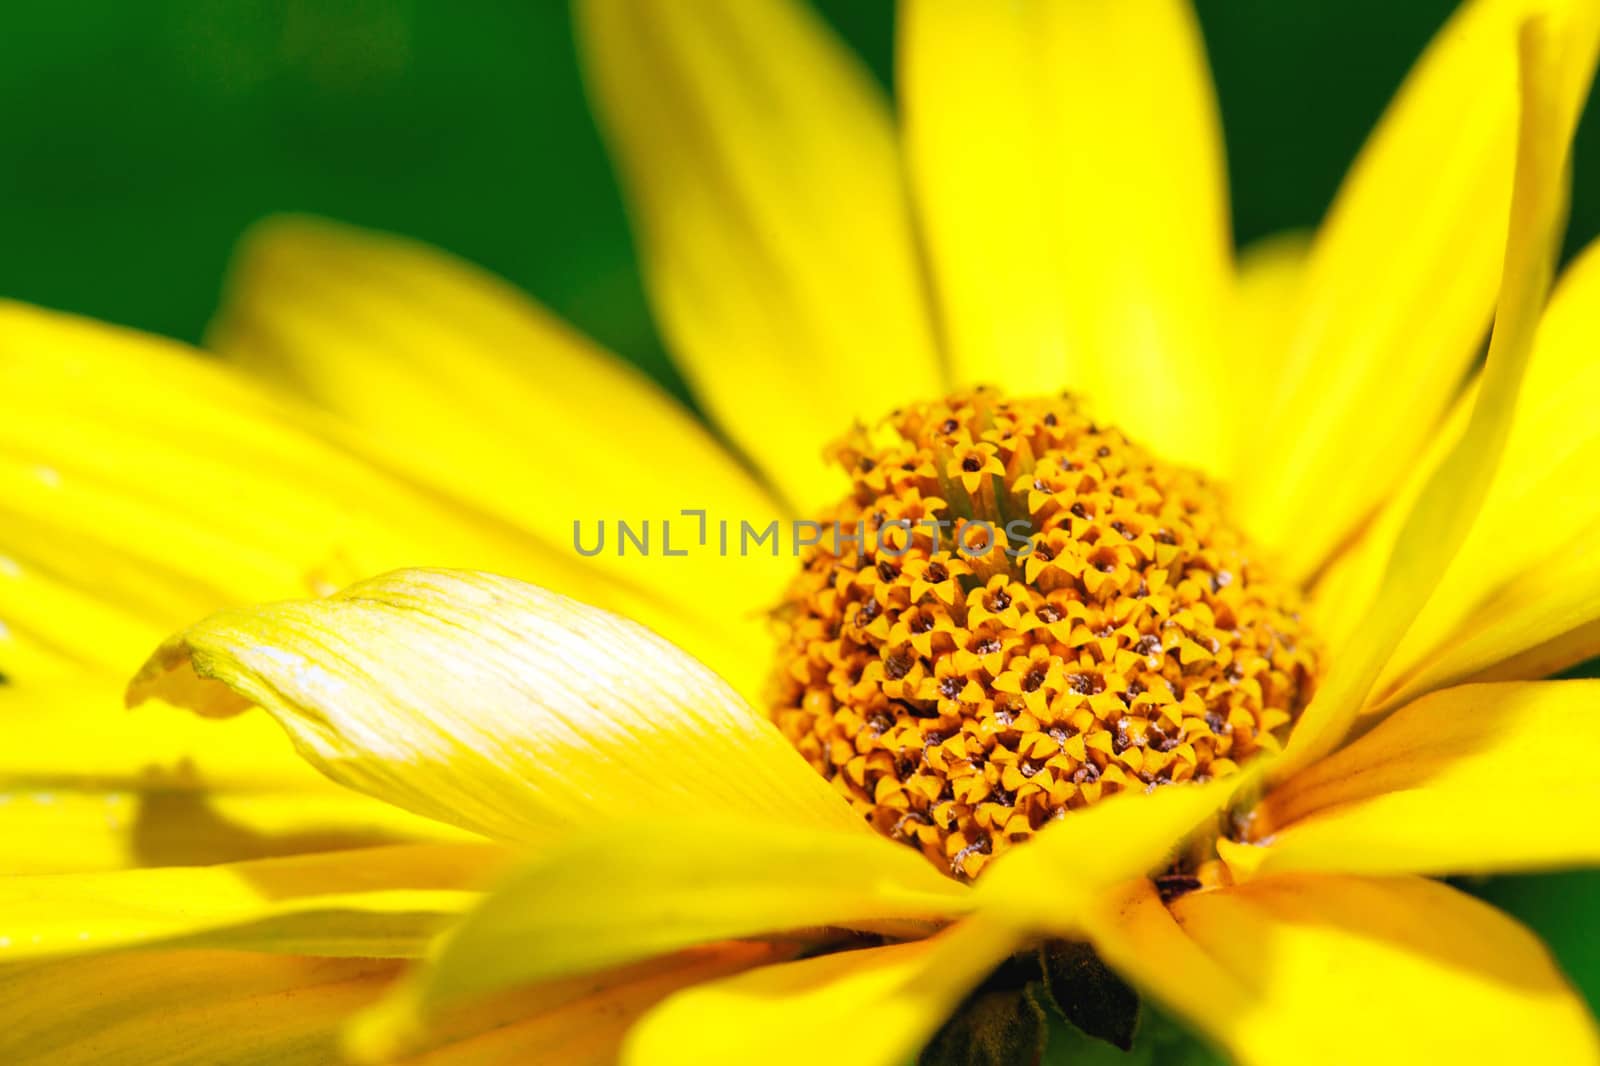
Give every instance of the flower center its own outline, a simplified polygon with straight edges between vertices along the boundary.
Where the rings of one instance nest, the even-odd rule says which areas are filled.
[[[853,480],[851,494],[824,515],[778,616],[781,642],[772,717],[798,750],[881,832],[916,846],[955,877],[974,878],[989,860],[1052,821],[1115,792],[1228,774],[1256,753],[1277,749],[1312,694],[1320,652],[1300,619],[1298,592],[1268,576],[1246,540],[1224,519],[1216,491],[1194,472],[1163,463],[1082,413],[1071,398],[1009,400],[984,387],[895,412],[874,430],[859,428],[831,450]]]

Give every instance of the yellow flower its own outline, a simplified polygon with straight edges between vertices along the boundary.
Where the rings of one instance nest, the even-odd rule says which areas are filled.
[[[1231,261],[1216,119],[1193,17],[1175,0],[1001,4],[913,0],[902,14],[903,137],[869,79],[806,14],[777,0],[718,5],[588,0],[581,44],[633,198],[652,298],[696,398],[751,469],[661,393],[492,280],[405,242],[287,221],[254,237],[206,361],[170,344],[23,307],[0,307],[0,668],[0,1057],[7,1061],[325,1061],[336,1052],[422,1061],[892,1063],[905,1060],[1003,959],[1046,938],[1077,940],[1242,1062],[1597,1061],[1594,1022],[1534,937],[1433,876],[1596,862],[1600,782],[1580,744],[1600,683],[1531,681],[1600,651],[1595,419],[1600,248],[1580,254],[1548,301],[1571,134],[1592,75],[1600,21],[1588,2],[1470,0],[1435,41],[1365,150],[1316,238]],[[870,550],[730,551],[700,521],[764,530],[816,515],[874,525],[955,516],[965,523],[941,553],[908,531]],[[657,549],[583,551],[585,521],[651,520]],[[128,691],[136,715],[109,714],[107,698],[160,635],[216,608],[310,593],[317,598],[216,612],[161,644]],[[1017,558],[964,552],[980,518]]]

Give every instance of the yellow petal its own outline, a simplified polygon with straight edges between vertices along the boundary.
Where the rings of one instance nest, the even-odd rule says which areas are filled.
[[[1500,468],[1470,535],[1384,672],[1375,696],[1387,704],[1397,704],[1442,685],[1477,675],[1501,662],[1578,633],[1600,620],[1600,560],[1591,548],[1600,532],[1600,431],[1593,414],[1593,399],[1600,394],[1600,363],[1593,358],[1597,337],[1594,308],[1600,297],[1600,245],[1593,244],[1566,271],[1543,318]],[[1590,637],[1564,643],[1561,656],[1542,656],[1538,665],[1548,673],[1600,652],[1600,638]]]
[[[1337,661],[1361,632],[1378,592],[1383,588],[1386,568],[1396,541],[1411,514],[1420,495],[1447,456],[1456,447],[1469,422],[1478,397],[1478,380],[1474,378],[1392,495],[1347,552],[1341,553],[1316,581],[1310,604],[1315,632],[1327,642],[1331,661]]]
[[[128,867],[202,864],[414,841],[468,839],[464,832],[333,784],[301,760],[278,728],[263,715],[211,722],[156,703],[131,714],[120,709],[115,687],[101,684],[45,685],[23,681],[0,688],[0,838],[0,874],[82,872]]]
[[[310,219],[286,218],[257,227],[239,253],[227,302],[208,342],[226,356],[348,418],[412,477],[499,516],[573,555],[575,527],[592,546],[599,524],[649,522],[652,554],[621,554],[610,541],[588,563],[670,602],[707,628],[738,630],[737,649],[748,659],[769,645],[762,613],[779,599],[793,565],[790,558],[718,552],[715,525],[702,538],[701,519],[680,513],[686,508],[704,510],[707,523],[748,521],[762,529],[781,515],[771,497],[696,419],[637,370],[604,353],[503,281],[413,242]]]
[[[1551,757],[1555,739],[1584,734],[1600,706],[1600,680],[1468,685],[1439,691],[1397,711],[1364,736],[1277,786],[1262,802],[1249,823],[1249,838],[1264,845],[1256,868],[1265,871],[1309,868],[1358,873],[1473,873],[1600,862],[1600,780],[1584,760]]]
[[[1521,382],[1550,284],[1563,218],[1565,178],[1572,134],[1594,70],[1596,49],[1600,47],[1600,9],[1585,8],[1560,19],[1553,15],[1525,23],[1520,38],[1522,100],[1515,183],[1500,302],[1476,402],[1464,433],[1425,484],[1397,537],[1380,587],[1358,637],[1346,647],[1296,728],[1276,772],[1282,776],[1303,767],[1333,748],[1346,733],[1395,645],[1417,616],[1467,535],[1490,486],[1508,436]]]
[[[698,1066],[740,1066],[758,1062],[770,1066],[811,1066],[821,1058],[833,1066],[888,1066],[908,1060],[927,1041],[969,991],[1018,946],[1016,939],[997,926],[970,919],[929,940],[839,953],[764,968],[681,992],[650,1013],[629,1035],[621,1061],[628,1066],[677,1066],[689,1047]]]
[[[676,3],[671,0],[588,0],[578,6],[579,41],[589,85],[629,195],[648,289],[674,355],[698,400],[730,437],[805,513],[838,499],[845,489],[842,475],[823,466],[820,451],[859,420],[874,420],[911,400],[942,391],[889,109],[869,74],[806,6],[786,0],[749,0],[735,4]]]
[[[0,746],[0,779],[13,787],[45,789],[82,783],[123,789],[162,782],[171,789],[216,787],[243,792],[333,792],[336,788],[304,764],[270,721],[254,716],[225,721],[201,721],[192,714],[155,701],[132,713],[121,708],[117,688],[97,680],[86,682],[24,682],[0,687],[0,733],[8,741]]]
[[[200,867],[153,868],[89,874],[54,874],[0,878],[0,960],[17,961],[157,944],[239,948],[336,956],[419,956],[434,935],[475,901],[479,890],[505,858],[498,845],[480,844],[424,844],[315,854]]]
[[[313,793],[236,793],[208,788],[167,789],[156,783],[147,788],[113,789],[73,786],[50,790],[14,789],[0,784],[0,875],[111,871],[128,867],[200,865],[297,854],[372,847],[416,841],[466,839],[466,834],[344,789],[320,789]]]
[[[335,780],[406,809],[497,838],[523,842],[548,840],[597,821],[639,815],[730,813],[867,832],[853,813],[775,730],[713,673],[632,621],[511,579],[463,571],[401,571],[354,586],[332,597],[220,613],[177,635],[159,650],[130,689],[130,701],[157,696],[207,714],[232,714],[256,703],[279,720],[302,755]]]
[[[0,673],[9,679],[101,676],[110,682],[125,674],[127,665],[162,627],[153,625],[141,610],[102,600],[93,588],[77,584],[69,575],[48,572],[31,563],[25,567],[18,559],[27,527],[20,518],[8,512],[0,520],[0,543],[0,558]],[[38,536],[36,543],[51,544],[59,534],[53,531]],[[83,550],[95,550],[69,540],[65,543]]]
[[[938,873],[919,853],[871,833],[811,830],[723,818],[621,823],[592,830],[520,867],[456,928],[419,975],[364,1022],[361,1043],[369,1050],[401,1046],[451,1004],[521,984],[595,971],[713,941],[816,927],[873,927],[889,923],[935,922],[963,913],[971,904],[966,887]]]
[[[1416,1063],[1527,1061],[1576,1064],[1600,1061],[1600,1049],[1589,1013],[1534,935],[1488,905],[1440,883],[1424,880],[1297,875],[1265,879],[1219,891],[1190,893],[1174,902],[1170,915],[1147,886],[1119,900],[1094,939],[1109,963],[1204,1032],[1245,1066],[1366,1063],[1411,1066]]]
[[[1284,352],[1294,319],[1293,315],[1305,277],[1310,238],[1298,232],[1287,232],[1264,239],[1243,251],[1238,266],[1227,346],[1230,374],[1227,383],[1228,409],[1238,415],[1227,435],[1231,448],[1224,458],[1223,474],[1231,485],[1253,477],[1262,444],[1262,419],[1257,416],[1274,402],[1284,371]]]
[[[1587,248],[1564,272],[1541,321],[1502,460],[1469,536],[1389,662],[1368,702],[1368,712],[1397,706],[1433,689],[1468,679],[1543,677],[1600,652],[1600,630],[1595,613],[1600,563],[1587,547],[1600,532],[1593,473],[1600,461],[1600,438],[1589,410],[1591,397],[1600,392],[1600,368],[1592,358],[1592,307],[1600,292],[1600,242]],[[1419,488],[1462,433],[1472,404],[1461,403],[1401,492],[1380,513],[1360,544],[1338,562],[1317,588],[1318,630],[1337,646],[1358,625],[1381,576],[1383,562]]]
[[[1083,930],[1103,960],[1144,993],[1192,1023],[1201,1032],[1212,1036],[1243,1063],[1249,1062],[1241,1045],[1245,1017],[1265,1009],[1259,1002],[1260,994],[1243,979],[1218,963],[1177,924],[1151,881],[1142,877],[1107,891],[1085,915]]]
[[[103,1066],[107,1063],[139,1063],[145,1066],[210,1066],[224,1062],[257,1062],[283,1066],[323,1066],[336,1060],[340,1020],[375,996],[397,971],[396,963],[384,960],[273,956],[221,951],[187,951],[120,955],[0,968],[0,1049],[11,1066]]]
[[[993,381],[1023,392],[1082,391],[1101,414],[1147,444],[1199,466],[1216,460],[1221,433],[1219,320],[1227,305],[1231,242],[1221,136],[1204,50],[1194,15],[1180,0],[998,4],[919,0],[902,8],[901,66],[910,168],[958,383]]]
[[[0,649],[0,671],[20,678],[18,663],[94,664],[125,674],[164,633],[223,605],[331,591],[350,581],[404,564],[488,566],[590,596],[671,629],[676,615],[647,596],[613,585],[562,548],[547,547],[503,522],[398,479],[337,438],[331,424],[241,375],[174,343],[20,305],[0,303]],[[677,623],[691,647],[707,643],[698,625]]]
[[[1521,19],[1545,0],[1471,0],[1446,24],[1417,65],[1350,172],[1311,249],[1278,399],[1265,409],[1268,417],[1252,478],[1240,487],[1240,517],[1299,574],[1311,573],[1341,544],[1394,485],[1426,442],[1476,358],[1501,274],[1518,124],[1517,29]]]
[[[391,960],[318,958],[193,950],[127,953],[0,968],[0,1047],[7,1063],[92,1064],[127,1062],[212,1066],[220,1062],[304,1063],[325,1066],[350,1050],[340,1031],[346,1021],[397,976],[399,965]],[[445,1019],[400,1061],[416,1066],[454,1063],[559,1066],[613,1066],[627,1026],[675,989],[792,956],[792,948],[783,944],[732,943],[715,945],[588,978],[518,992]]]
[[[626,1032],[639,1017],[674,991],[793,956],[793,945],[756,942],[728,942],[690,950],[594,976],[545,984],[505,995],[438,1021],[397,1059],[363,1042],[363,1028],[346,1029],[344,1050],[358,1061],[404,1062],[408,1066],[445,1066],[468,1063],[472,1066],[522,1066],[533,1061],[543,1066],[615,1066]]]
[[[1254,771],[1200,784],[1173,784],[1145,793],[1121,793],[1087,808],[1074,811],[1035,835],[1026,845],[1008,852],[987,869],[976,890],[978,905],[985,916],[1034,931],[1073,936],[1082,930],[1085,912],[1094,907],[1110,887],[1140,876],[1166,863],[1190,834],[1220,814],[1235,792],[1256,780]]]

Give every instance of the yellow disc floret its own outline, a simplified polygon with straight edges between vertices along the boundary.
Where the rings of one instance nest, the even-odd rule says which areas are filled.
[[[982,388],[896,412],[872,431],[859,429],[833,450],[854,482],[849,496],[820,519],[779,618],[782,642],[772,717],[794,744],[881,832],[916,846],[954,876],[972,878],[993,857],[1055,819],[1115,792],[1228,774],[1252,755],[1277,748],[1311,695],[1319,654],[1300,621],[1296,591],[1266,574],[1247,541],[1224,520],[1216,492],[1197,474],[1156,460],[1115,431],[1092,423],[1070,398],[1009,400]]]

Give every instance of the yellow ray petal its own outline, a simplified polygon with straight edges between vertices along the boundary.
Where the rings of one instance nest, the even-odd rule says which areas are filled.
[[[160,952],[143,951],[0,968],[0,1048],[7,1064],[116,1063],[209,1066],[217,1062],[326,1063],[341,1061],[341,1025],[397,976],[400,966],[391,960],[318,958],[190,949]],[[468,1011],[454,1012],[399,1061],[416,1066],[454,1063],[559,1066],[612,1066],[628,1025],[675,989],[789,957],[793,949],[783,944],[731,943],[714,945],[597,976],[520,991]]]
[[[1475,677],[1511,678],[1544,676],[1600,652],[1594,625],[1599,562],[1587,547],[1600,532],[1592,474],[1600,460],[1600,440],[1588,407],[1600,388],[1600,368],[1592,358],[1592,306],[1600,294],[1600,242],[1588,247],[1565,271],[1542,318],[1501,463],[1470,534],[1417,619],[1385,667],[1367,710],[1399,705],[1437,687]],[[1339,561],[1317,588],[1318,630],[1338,645],[1358,624],[1381,578],[1383,562],[1417,492],[1461,434],[1472,404],[1463,401],[1397,497],[1384,508],[1358,546]]]
[[[636,370],[604,353],[501,280],[413,242],[310,219],[287,218],[259,226],[242,247],[226,304],[208,342],[230,358],[348,418],[408,473],[573,553],[575,524],[581,523],[586,545],[594,542],[596,524],[647,520],[654,534],[649,556],[607,545],[588,563],[652,592],[710,628],[736,628],[746,655],[763,653],[769,644],[762,613],[779,599],[793,564],[789,558],[716,552],[716,530],[702,538],[699,518],[680,514],[686,508],[707,511],[709,520],[748,521],[762,528],[781,515],[771,497],[689,413]],[[658,524],[673,519],[669,540]]]
[[[1345,541],[1403,474],[1449,405],[1476,357],[1503,265],[1505,225],[1510,205],[1518,119],[1516,34],[1521,20],[1547,0],[1470,0],[1446,25],[1417,65],[1350,172],[1312,247],[1279,397],[1270,406],[1253,478],[1241,487],[1241,516],[1248,528],[1281,552],[1295,573],[1310,574]]]
[[[1018,945],[1016,939],[1000,927],[969,919],[933,938],[911,943],[849,951],[768,967],[677,993],[644,1018],[628,1038],[621,1061],[628,1066],[675,1066],[683,1061],[683,1048],[694,1048],[694,1061],[701,1066],[741,1066],[759,1061],[767,1066],[810,1066],[821,1059],[835,1066],[885,1066],[909,1060],[974,986]]]
[[[114,686],[98,684],[48,685],[22,682],[0,688],[0,838],[0,874],[92,871],[126,867],[202,864],[413,841],[469,839],[464,832],[333,784],[301,760],[278,728],[263,715],[211,722],[157,703],[131,714],[121,709]]]
[[[1593,415],[1593,400],[1600,395],[1600,363],[1592,357],[1600,338],[1593,309],[1600,298],[1600,242],[1590,246],[1565,272],[1542,321],[1504,454],[1491,489],[1465,543],[1387,667],[1374,695],[1385,704],[1398,704],[1436,687],[1478,674],[1499,662],[1555,641],[1600,619],[1600,560],[1591,549],[1600,530],[1600,430]],[[1544,658],[1539,665],[1557,670],[1600,650],[1594,638],[1565,645],[1567,660]]]
[[[1121,899],[1094,939],[1107,961],[1211,1037],[1245,1066],[1315,1064],[1532,1061],[1580,1064],[1600,1061],[1591,1015],[1532,934],[1488,905],[1433,881],[1292,875],[1181,897],[1168,913],[1147,885]]]
[[[256,715],[218,722],[197,719],[192,713],[155,701],[131,713],[121,707],[118,687],[97,680],[86,682],[21,682],[0,687],[0,733],[8,741],[0,747],[0,780],[15,788],[49,789],[86,783],[111,788],[134,788],[158,782],[172,789],[217,787],[242,792],[310,792],[326,794],[337,789],[301,761],[273,724]]]
[[[1555,14],[1525,23],[1520,37],[1521,105],[1516,177],[1499,308],[1476,403],[1463,435],[1425,484],[1396,539],[1381,585],[1358,636],[1345,649],[1292,735],[1277,771],[1282,776],[1307,765],[1336,746],[1354,719],[1396,643],[1414,621],[1465,538],[1488,491],[1505,444],[1537,326],[1548,293],[1563,220],[1565,177],[1573,130],[1594,71],[1596,50],[1600,47],[1600,9],[1585,7],[1558,18]]]
[[[212,951],[125,954],[0,968],[0,1052],[8,1066],[99,1066],[109,1063],[138,1063],[142,1066],[211,1066],[223,1062],[256,1062],[284,1066],[321,1066],[336,1061],[340,1020],[375,996],[397,972],[397,964],[388,960],[313,958]]]
[[[25,522],[0,504],[0,553],[0,573],[0,674],[14,679],[101,676],[111,684],[125,675],[127,665],[162,631],[138,610],[102,599],[93,589],[77,583],[69,574],[50,573],[17,560]],[[39,537],[38,542],[47,544],[59,534],[52,531]],[[68,547],[84,550],[83,541],[65,540]]]
[[[629,620],[511,579],[463,571],[404,571],[359,584],[325,600],[294,602],[220,613],[177,635],[159,650],[130,689],[130,701],[157,696],[208,714],[231,714],[257,703],[279,720],[304,756],[336,781],[427,816],[512,842],[545,841],[596,821],[638,815],[730,813],[868,832],[843,802],[775,730],[714,674],[668,643]]]
[[[963,913],[971,904],[966,887],[941,875],[916,852],[871,833],[808,830],[724,818],[620,823],[592,830],[520,868],[461,923],[417,977],[364,1021],[360,1043],[370,1050],[402,1046],[448,1005],[512,986],[599,970],[713,941],[825,926],[874,927],[887,923],[935,922]]]
[[[680,635],[688,645],[715,658],[720,637],[644,594],[610,582],[567,552],[437,493],[410,485],[359,454],[326,421],[228,368],[171,342],[15,304],[0,303],[0,672],[21,677],[19,663],[111,666],[124,675],[160,635],[223,605],[330,591],[361,577],[405,564],[467,565],[494,568],[592,597]]]
[[[977,888],[978,905],[986,916],[1037,932],[1044,931],[1070,936],[1080,933],[1085,915],[1110,887],[1143,875],[1168,861],[1187,837],[1221,812],[1235,792],[1255,781],[1258,771],[1198,784],[1171,784],[1147,793],[1122,793],[1087,808],[1072,812],[1040,832],[1024,846],[1010,851],[987,869]]]
[[[1464,433],[1477,401],[1479,384],[1474,377],[1400,485],[1347,551],[1341,554],[1316,581],[1310,603],[1315,632],[1328,642],[1330,660],[1337,661],[1360,633],[1377,595],[1384,585],[1385,571],[1396,541],[1411,514],[1420,495]]]
[[[211,866],[153,868],[89,874],[53,874],[0,878],[0,960],[11,961],[104,951],[153,944],[175,944],[342,956],[407,957],[420,955],[435,934],[478,899],[478,891],[504,861],[505,852],[494,844],[413,844],[409,845],[286,857]]]
[[[412,1066],[519,1066],[536,1061],[541,1066],[615,1066],[624,1037],[634,1022],[663,998],[680,989],[794,956],[794,945],[762,942],[727,942],[694,949],[584,978],[549,983],[503,995],[439,1021],[395,1057],[365,1042],[361,1026],[346,1030],[344,1050],[358,1061],[397,1062]]]
[[[1367,734],[1279,785],[1263,800],[1249,822],[1249,840],[1265,845],[1242,857],[1260,870],[1321,869],[1355,873],[1469,873],[1600,862],[1600,835],[1593,828],[1600,815],[1600,780],[1582,760],[1551,759],[1552,738],[1583,734],[1600,708],[1600,680],[1469,685],[1437,692],[1397,711]]]
[[[470,840],[466,833],[344,789],[320,789],[312,793],[250,792],[237,793],[211,788],[168,789],[155,782],[146,788],[112,789],[81,786],[44,791],[0,786],[0,875],[93,872],[145,866],[188,866],[434,840]]]
[[[1220,130],[1203,45],[1194,16],[1180,0],[998,4],[919,0],[902,8],[901,68],[912,179],[951,345],[953,373],[958,383],[993,381],[1024,392],[1083,391],[1102,415],[1149,445],[1198,466],[1215,462],[1224,430],[1217,395],[1224,369],[1217,345],[1231,267],[1231,241]]]
[[[1265,239],[1244,250],[1239,260],[1228,332],[1228,356],[1231,372],[1227,381],[1228,407],[1235,415],[1227,437],[1231,447],[1223,458],[1222,472],[1230,484],[1237,484],[1253,477],[1261,447],[1262,413],[1274,402],[1284,371],[1284,352],[1306,270],[1310,239],[1303,233],[1285,232]]]
[[[1258,1002],[1259,994],[1240,976],[1221,966],[1176,923],[1151,880],[1141,877],[1106,892],[1086,914],[1081,928],[1103,960],[1142,992],[1189,1021],[1247,1064],[1239,1033],[1251,1012],[1265,1010]]]
[[[782,0],[751,0],[735,4],[685,4],[662,0],[588,0],[578,6],[579,39],[589,83],[630,199],[648,290],[679,365],[702,406],[804,513],[837,499],[845,487],[841,476],[820,463],[821,450],[858,420],[874,420],[914,398],[938,393],[941,385],[889,111],[868,73],[803,5]]]

